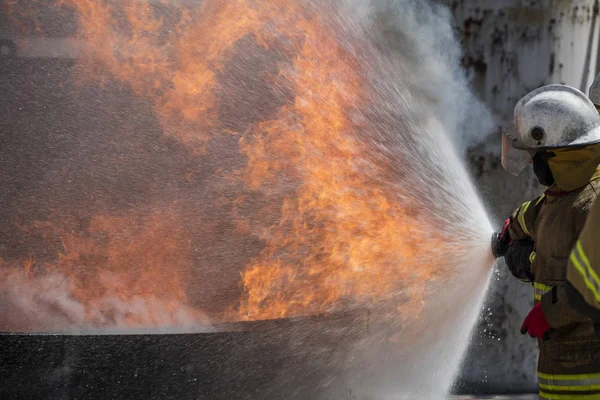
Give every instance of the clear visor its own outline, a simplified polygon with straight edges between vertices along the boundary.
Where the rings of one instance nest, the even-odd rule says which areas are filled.
[[[510,123],[503,128],[502,143],[502,156],[501,161],[503,168],[513,175],[518,176],[522,171],[531,161],[531,157],[528,151],[516,149],[513,145],[515,138],[514,131],[515,133],[514,124]]]

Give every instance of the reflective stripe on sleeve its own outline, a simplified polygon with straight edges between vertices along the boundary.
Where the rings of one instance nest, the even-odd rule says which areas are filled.
[[[538,206],[540,203],[541,202],[544,200],[545,196],[545,194],[543,194],[538,200],[535,204],[534,206]]]
[[[533,260],[534,262],[536,256],[536,252],[534,251],[533,250],[530,254],[529,258],[529,262],[532,263],[533,263]]]
[[[540,283],[534,282],[534,299],[539,301],[543,295],[552,290],[552,286],[548,286]]]
[[[525,213],[527,212],[529,205],[530,207],[531,202],[525,202],[521,207],[518,212],[517,219],[521,228],[524,232],[527,235],[531,237],[531,235],[526,225],[525,220]]]
[[[570,257],[570,261],[572,262],[576,269],[582,277],[587,287],[593,294],[596,300],[600,302],[600,279],[591,266],[583,248],[579,240],[578,240],[576,245],[572,251]]]

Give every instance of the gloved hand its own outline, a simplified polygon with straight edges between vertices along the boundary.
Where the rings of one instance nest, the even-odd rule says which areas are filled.
[[[541,303],[536,304],[525,319],[521,327],[521,334],[529,333],[530,336],[540,339],[547,338],[547,333],[551,328],[546,319],[541,307]]]
[[[504,256],[506,264],[513,276],[523,281],[528,282],[533,281],[533,274],[531,270],[531,264],[530,257],[534,248],[534,242],[529,239],[523,239],[525,240],[512,241],[509,246]]]
[[[501,232],[499,233],[494,233],[492,236],[492,252],[495,258],[498,258],[504,256],[509,246],[511,239],[509,234],[508,229],[510,223],[510,219],[507,219]]]

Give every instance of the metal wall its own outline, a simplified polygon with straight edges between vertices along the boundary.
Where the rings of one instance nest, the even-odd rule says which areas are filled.
[[[576,87],[587,93],[597,69],[599,27],[598,0],[441,0],[451,11],[455,19],[456,33],[463,46],[463,63],[470,75],[472,88],[492,111],[499,126],[511,119],[514,105],[526,93],[544,84],[561,83]],[[459,381],[478,388],[483,392],[517,392],[537,390],[535,370],[537,353],[535,341],[519,334],[520,324],[532,305],[532,288],[513,279],[502,263],[498,269],[477,329]],[[503,221],[511,211],[525,201],[537,196],[542,190],[530,171],[517,178],[503,171],[499,163],[500,133],[482,137],[484,144],[471,148],[468,155],[479,188],[497,222]]]
[[[473,86],[483,100],[500,119],[509,118],[516,101],[527,92],[541,85],[552,83],[563,83],[579,88],[586,92],[596,72],[599,24],[598,17],[598,1],[592,0],[442,0],[451,10],[455,20],[458,36],[464,48],[464,65],[472,72]]]

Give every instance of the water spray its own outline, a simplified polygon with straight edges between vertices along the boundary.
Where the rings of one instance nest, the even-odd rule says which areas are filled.
[[[123,2],[64,0],[54,5],[76,15],[78,30],[72,43],[79,53],[71,93],[83,106],[99,100],[101,109],[113,106],[126,96],[153,116],[143,123],[152,129],[132,129],[129,123],[98,131],[95,123],[78,132],[87,157],[70,159],[69,180],[52,173],[45,198],[68,187],[67,181],[81,181],[102,200],[71,204],[51,200],[39,219],[19,223],[20,233],[30,245],[27,253],[2,261],[6,304],[27,316],[27,321],[5,321],[6,328],[36,331],[56,330],[159,329],[230,322],[304,318],[367,309],[371,319],[363,339],[347,339],[351,350],[339,362],[348,365],[347,377],[353,392],[410,399],[439,399],[447,393],[457,371],[486,291],[493,261],[489,243],[492,227],[460,156],[462,138],[490,128],[492,119],[467,88],[467,80],[458,67],[459,52],[445,9],[416,1],[271,1],[205,2],[165,14],[164,5],[133,1]],[[47,297],[37,295],[31,288],[42,286],[61,293],[50,316],[46,308]],[[105,139],[116,150],[130,149],[131,165],[93,142]],[[129,175],[139,194],[104,177]],[[148,157],[129,142],[135,139],[139,146],[149,145]],[[160,162],[168,167],[143,172]],[[96,115],[89,110],[80,118],[87,120]],[[139,167],[135,170],[114,167],[120,164]],[[302,352],[302,340],[292,351]],[[88,162],[109,158],[115,162]],[[109,101],[111,90],[120,94]]]

